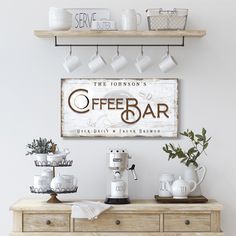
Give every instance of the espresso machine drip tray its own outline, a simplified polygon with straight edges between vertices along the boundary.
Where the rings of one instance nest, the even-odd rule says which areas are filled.
[[[129,204],[130,202],[129,198],[128,197],[126,198],[106,198],[105,202],[103,203],[108,204]]]

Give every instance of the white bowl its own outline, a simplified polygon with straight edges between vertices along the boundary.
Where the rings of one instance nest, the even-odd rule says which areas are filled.
[[[51,7],[49,11],[49,28],[52,30],[69,30],[72,26],[72,14],[69,12],[62,8],[57,8]]]
[[[47,157],[47,161],[53,164],[61,164],[63,161],[63,157],[62,156],[52,155],[48,155]]]
[[[68,21],[70,20],[66,21],[58,20],[51,20],[53,21],[49,21],[49,28],[52,30],[60,30],[64,31],[69,30],[72,26],[72,20]]]
[[[49,9],[49,13],[59,13],[67,11],[68,10],[63,9],[65,8],[50,7]]]

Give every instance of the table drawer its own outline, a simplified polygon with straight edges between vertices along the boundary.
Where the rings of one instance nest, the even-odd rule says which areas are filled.
[[[164,232],[209,232],[210,230],[211,221],[210,214],[192,213],[188,213],[184,214],[182,213],[176,214],[164,214]]]
[[[28,213],[23,215],[23,232],[69,232],[70,228],[70,215],[68,214],[34,214]]]
[[[141,232],[156,232],[160,231],[159,220],[160,218],[158,214],[122,214],[111,214],[107,213],[102,215],[97,219],[92,221],[90,221],[81,219],[77,219],[75,220],[74,229],[76,232],[91,231],[90,232],[94,231],[107,232],[130,232],[128,231],[136,232],[134,231]]]

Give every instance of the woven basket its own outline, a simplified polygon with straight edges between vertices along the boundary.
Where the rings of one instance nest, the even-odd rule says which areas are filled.
[[[186,26],[188,13],[188,9],[178,9],[176,8],[172,10],[164,10],[161,8],[158,8],[154,9],[148,9],[146,10],[149,30],[154,30],[152,31],[159,30],[184,30]]]

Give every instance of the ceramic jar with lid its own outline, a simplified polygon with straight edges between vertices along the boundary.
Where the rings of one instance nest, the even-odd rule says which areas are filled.
[[[186,199],[190,193],[194,191],[196,189],[197,185],[195,181],[192,181],[188,182],[184,180],[183,180],[181,176],[179,176],[179,178],[172,183],[174,184],[170,185],[167,181],[167,189],[173,196],[173,198],[178,199]],[[193,186],[191,189],[190,185],[192,182]]]
[[[62,8],[58,8],[52,7],[49,10],[49,28],[52,30],[62,30],[60,31],[68,30],[71,28],[72,24],[72,14],[68,11]]]

